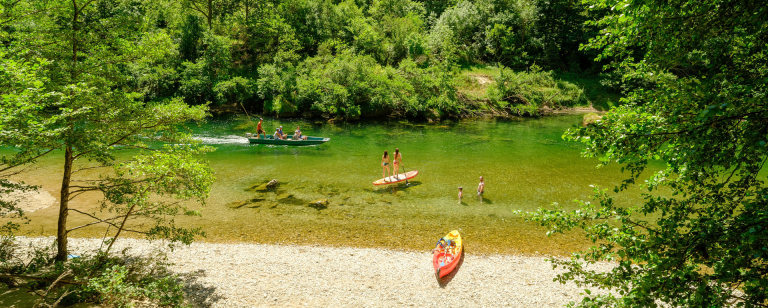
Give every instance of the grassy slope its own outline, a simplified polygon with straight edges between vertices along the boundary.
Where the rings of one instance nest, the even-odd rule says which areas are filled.
[[[573,83],[584,89],[589,105],[579,107],[592,107],[598,110],[604,111],[615,105],[621,96],[619,94],[608,91],[600,82],[601,77],[593,75],[555,72],[554,77],[558,79]],[[456,78],[458,91],[462,93],[472,100],[487,100],[486,91],[490,84],[494,82],[493,76],[498,73],[499,69],[497,67],[481,65],[463,66],[460,73]]]

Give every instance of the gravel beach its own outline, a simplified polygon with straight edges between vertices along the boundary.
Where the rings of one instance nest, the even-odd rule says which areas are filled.
[[[317,246],[194,243],[190,246],[182,246],[168,252],[169,261],[173,263],[172,270],[185,280],[188,299],[194,307],[441,307],[560,307],[571,301],[578,301],[583,290],[572,283],[562,284],[552,281],[559,270],[554,270],[544,257],[499,255],[473,255],[470,247],[466,247],[462,263],[450,274],[439,281],[435,277],[429,252],[420,252],[359,248],[336,248]],[[123,238],[117,241],[112,250],[118,252],[127,248],[130,255],[146,255],[157,249],[169,250],[163,243]],[[86,254],[90,250],[98,247],[100,240],[71,238],[70,242],[70,254]],[[20,246],[37,245],[51,245],[53,238],[34,238],[18,237]],[[607,263],[593,266],[600,270],[608,270],[614,265]]]

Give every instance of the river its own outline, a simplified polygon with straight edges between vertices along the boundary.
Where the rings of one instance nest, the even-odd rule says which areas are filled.
[[[221,242],[245,242],[392,248],[410,250],[430,250],[437,239],[453,229],[460,230],[468,252],[518,254],[546,254],[565,255],[589,245],[580,232],[547,237],[544,229],[525,222],[512,212],[516,210],[532,211],[556,202],[568,208],[575,207],[574,199],[589,199],[594,185],[611,188],[627,176],[619,171],[619,166],[597,167],[599,160],[580,157],[581,145],[561,139],[563,132],[580,124],[582,115],[558,115],[540,118],[476,119],[447,121],[436,124],[415,123],[403,120],[333,124],[303,120],[265,119],[264,128],[270,133],[280,124],[290,133],[300,124],[305,135],[331,137],[331,141],[323,145],[301,147],[250,145],[243,134],[253,130],[251,124],[242,116],[224,116],[211,118],[204,124],[189,126],[194,135],[204,143],[215,147],[216,151],[205,156],[215,171],[216,180],[201,217],[178,219],[185,226],[203,226],[208,234],[204,241]],[[401,149],[405,170],[419,170],[419,175],[407,184],[376,186],[370,184],[381,177],[380,159],[384,149],[394,153],[395,147]],[[40,161],[36,168],[14,179],[41,185],[54,196],[58,195],[60,165],[57,156]],[[23,226],[23,233],[31,235],[55,235],[56,205],[30,214],[33,223]],[[615,196],[620,206],[640,203],[639,188]],[[74,202],[73,206],[92,211],[96,209],[98,196],[93,195]],[[102,237],[104,228],[84,228],[69,235],[76,237]],[[276,191],[256,191],[248,189],[276,178],[280,183]],[[486,189],[482,203],[474,197],[480,176],[485,177]],[[69,225],[73,226],[88,220],[73,214]],[[465,187],[463,204],[457,201],[458,186]],[[328,199],[328,207],[311,205],[312,201]]]

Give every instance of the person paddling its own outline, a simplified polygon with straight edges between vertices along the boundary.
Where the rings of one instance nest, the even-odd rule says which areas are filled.
[[[394,164],[393,162],[394,167],[394,171],[393,173],[398,180],[399,180],[399,168],[402,164],[402,156],[400,152],[399,153],[399,148],[396,148],[394,155]]]
[[[383,169],[382,172],[382,176],[383,174],[384,181],[389,182],[390,169],[389,165],[390,163],[390,159],[388,155],[388,152],[385,150],[382,157],[381,161],[381,165]]]
[[[264,136],[265,139],[266,137],[266,132],[263,130],[262,126],[263,118],[259,118],[259,121],[257,125],[256,134],[256,138],[259,138],[259,134],[265,135]]]

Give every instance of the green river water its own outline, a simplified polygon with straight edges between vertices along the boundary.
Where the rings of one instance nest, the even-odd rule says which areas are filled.
[[[546,238],[544,229],[523,221],[513,211],[548,207],[553,201],[572,208],[574,199],[590,199],[593,185],[611,188],[627,176],[619,171],[619,165],[597,169],[598,160],[580,157],[580,144],[565,142],[561,137],[564,131],[579,124],[582,115],[561,115],[535,119],[478,119],[426,124],[395,120],[386,122],[329,124],[296,120],[266,119],[263,126],[270,134],[278,124],[290,132],[300,124],[305,135],[331,137],[331,142],[318,146],[300,147],[249,145],[243,133],[254,130],[243,116],[213,117],[207,123],[190,127],[198,138],[217,149],[204,157],[210,162],[217,178],[201,217],[179,219],[180,223],[189,226],[203,226],[208,235],[205,241],[298,244],[429,250],[437,239],[453,229],[460,230],[468,251],[480,253],[568,254],[589,244],[578,231]],[[381,177],[380,157],[385,149],[393,153],[397,146],[403,154],[403,165],[408,170],[418,170],[420,174],[407,185],[375,186],[370,184]],[[42,185],[43,189],[57,197],[61,166],[57,157],[42,160],[39,166],[14,179]],[[31,235],[54,235],[58,208],[53,206],[30,214],[32,223],[24,227],[24,233]],[[617,195],[616,203],[627,205],[640,202],[639,189]],[[105,229],[93,227],[74,231],[71,237],[101,237]],[[72,203],[76,208],[93,211],[99,196],[93,195]],[[253,191],[248,188],[273,179],[281,181],[277,191]],[[474,197],[480,175],[485,177],[486,189],[483,204]],[[72,214],[70,220],[71,227],[89,221],[83,217]],[[318,199],[328,199],[328,208],[309,205]],[[464,186],[464,203],[457,201],[458,186]]]

